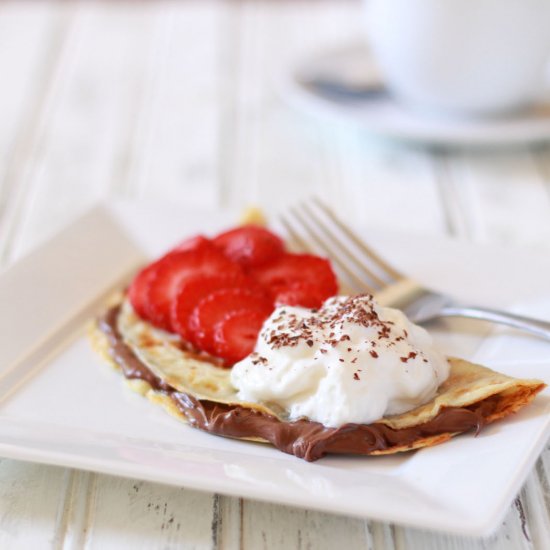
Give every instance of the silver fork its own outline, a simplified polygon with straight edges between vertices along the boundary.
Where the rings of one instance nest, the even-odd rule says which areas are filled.
[[[319,199],[313,198],[310,203],[304,202],[290,210],[289,214],[281,216],[281,222],[296,245],[305,250],[311,250],[310,242],[331,259],[345,283],[345,290],[352,293],[367,292],[375,295],[380,303],[401,309],[414,323],[423,323],[443,317],[466,317],[506,325],[535,334],[540,337],[550,340],[550,322],[540,320],[488,308],[459,304],[449,296],[428,289],[402,274],[384,260],[373,250],[369,247]]]

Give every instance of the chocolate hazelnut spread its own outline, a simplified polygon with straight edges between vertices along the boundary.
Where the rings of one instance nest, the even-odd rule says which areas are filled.
[[[116,323],[121,306],[114,306],[99,319],[99,328],[108,338],[111,356],[121,369],[127,379],[141,379],[149,383],[153,389],[169,395],[178,409],[193,427],[218,435],[239,438],[260,438],[269,442],[282,451],[310,461],[316,460],[330,453],[364,455],[398,446],[411,446],[420,439],[441,434],[449,434],[468,431],[475,428],[477,432],[484,426],[485,420],[497,407],[497,398],[488,398],[469,407],[448,407],[441,410],[434,418],[420,425],[401,429],[394,429],[382,423],[362,424],[349,423],[337,428],[329,428],[320,423],[303,419],[290,422],[281,420],[273,416],[237,405],[229,405],[206,400],[199,400],[191,395],[177,391],[154,375],[123,340]]]

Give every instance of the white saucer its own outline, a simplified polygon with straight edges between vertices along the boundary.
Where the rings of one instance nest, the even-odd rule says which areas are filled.
[[[437,116],[413,111],[398,103],[386,90],[370,58],[366,45],[353,44],[342,48],[319,54],[304,61],[282,79],[283,93],[293,104],[314,114],[353,124],[372,134],[383,137],[427,144],[459,147],[470,146],[502,146],[521,145],[550,140],[550,89],[544,94],[544,98],[530,109],[500,118],[473,119]]]

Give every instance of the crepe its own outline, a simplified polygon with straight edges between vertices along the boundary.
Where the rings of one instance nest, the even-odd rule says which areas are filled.
[[[367,455],[388,454],[434,445],[473,428],[479,431],[484,425],[512,414],[532,401],[545,386],[542,381],[513,378],[461,359],[448,358],[451,368],[450,376],[439,388],[436,396],[429,402],[403,414],[385,417],[369,425],[348,424],[340,428],[329,428],[307,419],[290,421],[285,411],[270,403],[252,403],[240,401],[230,381],[230,370],[221,368],[205,356],[186,349],[179,338],[158,329],[137,317],[129,303],[121,298],[101,321],[93,324],[90,335],[95,348],[115,367],[123,370],[131,388],[157,403],[179,419],[210,433],[243,439],[271,443],[281,450],[309,460],[314,460],[329,453],[347,453]]]

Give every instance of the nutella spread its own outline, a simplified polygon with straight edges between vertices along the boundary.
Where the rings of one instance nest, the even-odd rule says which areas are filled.
[[[239,438],[260,438],[269,442],[282,451],[310,461],[316,460],[329,453],[369,454],[396,446],[404,447],[411,446],[420,439],[440,434],[451,434],[475,429],[479,431],[487,418],[498,406],[498,397],[489,397],[471,406],[442,408],[437,415],[426,422],[413,427],[394,429],[382,423],[346,423],[338,427],[328,427],[317,421],[302,419],[284,421],[274,416],[239,405],[219,403],[210,400],[198,399],[192,395],[178,391],[155,376],[124,341],[119,331],[117,322],[121,307],[115,306],[106,312],[97,325],[108,339],[110,355],[120,367],[125,377],[129,379],[141,379],[149,383],[153,389],[170,396],[177,408],[193,427],[218,435]]]

